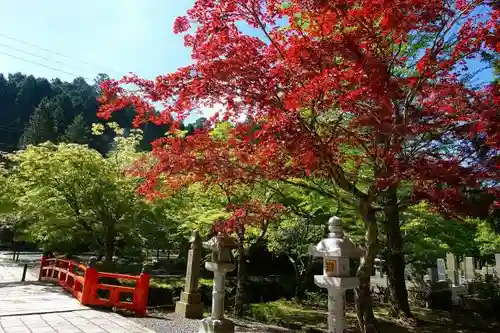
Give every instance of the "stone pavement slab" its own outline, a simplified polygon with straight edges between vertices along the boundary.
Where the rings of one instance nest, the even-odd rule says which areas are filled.
[[[42,283],[32,284],[18,284],[0,284],[0,316],[29,314],[36,313],[47,313],[59,311],[69,311],[87,309],[69,294],[64,291],[61,287],[49,284]]]
[[[22,278],[23,269],[23,265],[19,264],[6,262],[4,261],[0,261],[0,283],[20,282]],[[33,267],[28,267],[27,273],[25,279],[27,281],[37,281],[38,277],[36,271]]]
[[[154,332],[141,326],[115,313],[103,312],[87,309],[81,311],[65,312],[42,314],[16,316],[0,317],[0,333],[152,333]]]
[[[115,313],[94,310],[84,306],[58,286],[40,283],[32,284],[18,284],[0,284],[0,333],[75,333],[79,332],[88,333],[153,333],[153,331],[145,328],[134,322]]]

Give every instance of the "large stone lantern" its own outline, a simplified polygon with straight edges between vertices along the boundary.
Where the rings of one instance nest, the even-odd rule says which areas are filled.
[[[234,323],[224,318],[225,277],[227,272],[233,271],[236,267],[232,259],[231,250],[237,247],[237,244],[233,238],[226,234],[219,233],[208,241],[203,243],[203,247],[212,251],[211,258],[211,262],[205,262],[206,269],[214,273],[214,278],[211,316],[202,320],[199,333],[234,333]]]
[[[339,217],[331,217],[328,222],[329,233],[328,237],[322,240],[315,246],[311,246],[309,252],[313,257],[323,257],[323,275],[315,275],[314,280],[316,285],[322,288],[326,288],[328,292],[328,325],[329,333],[343,333],[345,326],[345,291],[349,289],[353,289],[358,286],[359,280],[356,276],[357,263],[363,254],[362,250],[356,247],[349,239],[344,237]]]

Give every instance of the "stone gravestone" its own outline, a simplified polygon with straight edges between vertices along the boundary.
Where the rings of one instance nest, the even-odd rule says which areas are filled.
[[[500,254],[495,254],[495,270],[497,277],[500,277]]]
[[[458,268],[456,258],[454,254],[449,252],[446,256],[446,273],[453,286],[455,286],[459,284],[458,273]]]
[[[441,259],[437,259],[437,267],[438,281],[445,281],[446,279],[446,271],[445,260],[440,258]]]
[[[191,248],[188,253],[188,257],[186,274],[185,289],[180,296],[180,300],[176,303],[175,312],[186,318],[199,319],[203,317],[203,304],[201,301],[201,296],[198,290],[198,285],[200,274],[200,264],[201,258],[202,242],[198,231],[195,231],[191,240]]]
[[[488,267],[488,263],[484,263],[486,264],[482,267],[481,272],[481,274],[485,279],[486,277],[489,273]]]
[[[438,277],[437,268],[433,267],[428,269],[428,274],[431,285],[432,284],[436,282],[438,282]]]
[[[446,261],[447,269],[446,271],[448,278],[451,282],[452,302],[454,305],[458,305],[463,304],[464,298],[467,294],[467,288],[460,284],[458,267],[455,255],[449,252],[446,256]]]
[[[465,260],[465,277],[466,281],[472,281],[475,277],[475,267],[474,258],[472,257],[466,257]]]

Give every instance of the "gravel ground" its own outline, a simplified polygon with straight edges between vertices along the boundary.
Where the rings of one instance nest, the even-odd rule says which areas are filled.
[[[138,318],[130,317],[129,319],[137,323],[158,333],[198,333],[199,329],[200,321],[191,319],[182,318],[174,313],[160,312],[150,312],[146,318]],[[250,332],[254,333],[258,332],[261,333],[265,332],[270,333],[292,333],[293,331],[277,327],[267,326],[260,324],[243,320],[235,320],[236,325],[235,332],[240,333],[245,333]]]

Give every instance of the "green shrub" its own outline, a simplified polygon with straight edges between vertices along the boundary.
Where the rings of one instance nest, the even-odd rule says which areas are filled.
[[[300,305],[293,301],[283,300],[279,300],[273,302],[253,304],[249,305],[249,314],[251,318],[261,322],[286,328],[297,330],[303,329],[307,326],[324,327],[326,324],[326,314],[315,309],[306,308],[305,306]]]

